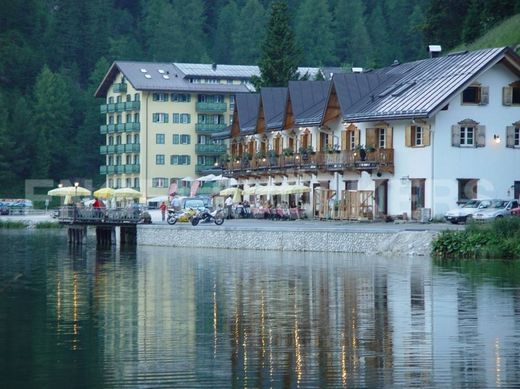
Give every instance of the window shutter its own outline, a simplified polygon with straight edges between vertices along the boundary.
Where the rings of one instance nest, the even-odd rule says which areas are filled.
[[[347,150],[348,142],[348,131],[342,131],[341,136],[341,150]]]
[[[411,139],[412,135],[412,128],[409,126],[408,125],[405,129],[405,146],[408,147],[412,147],[412,143]]]
[[[479,105],[485,105],[489,104],[489,87],[481,87],[480,89],[480,93],[481,93]]]
[[[359,129],[355,129],[354,132],[354,147],[355,147],[359,146],[360,142],[360,131]]]
[[[377,142],[377,137],[376,128],[367,128],[366,131],[366,147],[372,147],[376,148]]]
[[[385,148],[388,149],[392,149],[393,147],[393,129],[392,127],[388,127],[387,129],[386,127],[386,131]]]
[[[423,146],[430,146],[431,138],[430,127],[428,126],[424,126],[423,129]]]
[[[169,119],[169,115],[168,113],[164,113],[164,123],[168,123]]]
[[[456,125],[452,125],[452,146],[459,147],[460,147],[460,126]]]
[[[506,147],[513,148],[515,147],[514,140],[514,133],[515,127],[513,126],[507,126],[506,129]]]
[[[485,133],[485,126],[479,125],[477,125],[476,128],[477,135],[476,140],[476,147],[484,147],[485,145],[485,138],[486,140]]]
[[[320,151],[321,149],[321,136],[320,132],[317,133],[316,144],[316,151]]]
[[[187,114],[187,122],[188,124],[191,123],[191,114]]]
[[[510,86],[505,86],[507,87],[503,87],[503,95],[502,93],[503,101],[503,105],[507,106],[511,106],[512,104],[512,96],[513,88]]]

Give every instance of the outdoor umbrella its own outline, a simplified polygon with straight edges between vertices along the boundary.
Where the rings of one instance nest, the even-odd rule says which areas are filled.
[[[227,195],[235,196],[236,193],[240,194],[239,195],[243,192],[238,188],[234,187],[229,187],[231,188],[227,188],[220,191],[219,194],[221,196],[229,196]]]
[[[82,187],[69,186],[67,187],[59,187],[52,190],[48,191],[48,195],[51,196],[58,196],[62,197],[69,196],[89,196],[91,195],[91,191],[87,189]]]
[[[196,181],[190,176],[185,176],[187,177],[182,178],[181,181],[190,182]]]
[[[258,187],[254,186],[252,186],[243,190],[242,194],[245,196],[252,195],[254,195]]]
[[[281,194],[292,194],[305,193],[310,192],[310,188],[304,185],[298,184],[294,185],[290,185],[284,186],[282,188],[283,193]]]
[[[269,186],[265,186],[258,188],[255,192],[256,195],[276,195],[283,194],[283,190],[281,186],[275,186],[271,185]]]
[[[115,190],[111,188],[105,187],[107,188],[103,188],[99,189],[93,193],[94,197],[107,199],[108,198],[113,197],[114,193]]]
[[[213,174],[208,174],[210,175],[203,176],[198,178],[197,180],[203,182],[211,181],[215,181],[215,177],[217,177]]]
[[[121,189],[116,189],[114,192],[114,197],[119,198],[138,198],[142,196],[142,193],[138,191],[131,188],[119,188]]]

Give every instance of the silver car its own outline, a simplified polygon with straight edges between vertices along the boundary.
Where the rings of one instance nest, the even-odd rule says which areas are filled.
[[[482,209],[489,207],[491,203],[491,200],[486,200],[472,199],[467,202],[460,207],[449,211],[444,215],[445,219],[450,222],[456,224],[460,222],[464,222],[465,223],[471,220],[473,216],[473,214]]]
[[[519,206],[518,200],[492,200],[491,204],[488,208],[478,211],[473,215],[473,219],[477,221],[488,221],[510,215],[513,208],[517,208]]]

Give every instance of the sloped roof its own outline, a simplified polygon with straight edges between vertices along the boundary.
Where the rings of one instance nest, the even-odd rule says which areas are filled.
[[[252,75],[260,76],[260,72],[258,66],[235,65],[217,64],[206,64],[184,63],[174,63],[173,66],[177,68],[179,72],[183,74],[186,77],[204,77],[209,78],[250,79]]]
[[[367,73],[335,74],[334,81],[341,107],[344,121],[375,121],[380,120],[430,117],[435,114],[447,104],[454,96],[473,82],[477,77],[500,61],[507,57],[507,61],[520,72],[520,59],[511,49],[505,47],[450,54],[446,56],[427,59],[381,69]]]
[[[289,90],[295,124],[300,125],[319,125],[321,124],[330,89],[331,81],[289,81]]]
[[[287,100],[288,91],[286,87],[265,87],[261,89],[261,101],[264,115],[265,125],[265,130],[269,131],[272,130],[277,130],[282,128]]]
[[[260,100],[260,94],[256,93],[240,93],[235,96],[235,103],[236,109],[238,116],[238,123],[240,130],[240,135],[247,135],[255,133],[259,110]]]
[[[223,84],[201,83],[190,83],[184,73],[180,72],[176,64],[168,63],[136,62],[128,61],[116,61],[112,65],[102,82],[95,93],[95,97],[105,97],[118,72],[121,72],[136,90],[172,91],[185,92],[233,93],[250,91],[245,84]]]

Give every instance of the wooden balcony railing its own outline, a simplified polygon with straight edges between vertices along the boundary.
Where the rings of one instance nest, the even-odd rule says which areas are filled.
[[[239,156],[232,156],[231,161],[227,162],[224,168],[227,174],[244,176],[242,175],[261,173],[265,171],[274,172],[295,169],[303,171],[341,171],[345,170],[356,171],[370,171],[375,170],[393,172],[394,161],[393,160],[393,149],[377,149],[374,151],[363,153],[355,150],[351,150],[336,152],[319,152],[303,154],[297,154],[290,156],[277,156],[261,158],[254,158],[250,160],[243,159]]]

